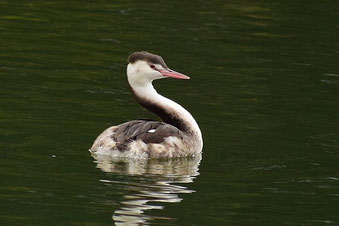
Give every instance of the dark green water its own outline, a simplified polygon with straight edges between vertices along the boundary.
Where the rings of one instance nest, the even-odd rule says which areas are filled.
[[[111,223],[173,225],[339,225],[339,2],[334,0],[289,2],[285,1],[188,1],[182,2],[154,1],[0,1],[0,169],[1,193],[0,225],[111,225]],[[134,119],[154,117],[134,102],[125,78],[126,58],[130,52],[144,50],[162,55],[170,67],[191,76],[190,81],[168,80],[157,81],[155,85],[159,92],[186,107],[196,118],[203,132],[204,144],[202,159],[189,159],[166,161],[113,161],[109,159],[93,160],[88,150],[97,135],[109,126]]]

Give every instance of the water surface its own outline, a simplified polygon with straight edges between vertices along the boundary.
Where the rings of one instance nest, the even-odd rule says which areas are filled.
[[[300,1],[296,2],[276,1],[189,1],[170,3],[166,1],[102,1],[98,2],[82,1],[0,1],[0,148],[2,155],[0,162],[1,198],[0,221],[2,225],[100,225],[125,224],[191,225],[338,225],[339,190],[338,157],[339,145],[339,45],[338,2],[329,0],[320,2]],[[126,58],[130,52],[146,50],[163,56],[170,68],[191,76],[189,81],[169,80],[156,81],[155,85],[159,92],[186,107],[198,121],[204,137],[203,158],[166,161],[145,161],[101,159],[92,158],[88,150],[97,135],[108,126],[139,118],[155,118],[151,114],[141,109],[134,101],[125,77]]]

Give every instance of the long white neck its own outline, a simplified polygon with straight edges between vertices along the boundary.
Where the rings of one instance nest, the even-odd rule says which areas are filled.
[[[190,136],[195,137],[202,147],[202,135],[199,127],[197,123],[191,114],[185,109],[180,105],[173,101],[157,93],[153,86],[151,82],[143,83],[137,83],[132,80],[134,79],[128,79],[133,92],[136,99],[138,103],[151,112],[155,114],[160,117],[163,121],[176,127],[186,134]]]

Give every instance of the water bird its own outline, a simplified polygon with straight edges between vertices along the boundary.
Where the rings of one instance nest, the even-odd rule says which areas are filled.
[[[129,85],[137,102],[147,110],[158,116],[163,121],[147,120],[142,119],[130,121],[119,125],[110,127],[105,130],[99,135],[90,149],[90,152],[95,155],[110,155],[111,157],[144,158],[169,158],[193,156],[202,152],[203,143],[201,131],[196,121],[190,113],[179,104],[157,93],[152,84],[153,80],[165,78],[189,79],[189,77],[173,70],[169,69],[161,56],[144,51],[131,53],[128,58],[127,73],[127,77]]]

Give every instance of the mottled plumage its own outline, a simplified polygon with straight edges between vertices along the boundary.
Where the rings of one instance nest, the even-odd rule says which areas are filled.
[[[181,139],[183,138],[183,134],[180,130],[173,126],[162,122],[156,121],[134,120],[123,124],[119,126],[115,132],[114,136],[112,137],[117,144],[118,150],[122,151],[125,149],[129,142],[137,140],[141,140],[146,144],[153,143],[158,144],[163,142],[166,137],[173,136],[177,137]],[[151,130],[156,130],[153,132],[148,132]]]
[[[200,130],[196,122],[190,113],[178,104],[158,94],[152,85],[152,80],[168,77],[180,79],[190,79],[187,76],[169,69],[162,58],[160,56],[146,52],[134,52],[128,58],[127,75],[129,84],[138,103],[146,109],[160,117],[164,122],[148,120],[135,120],[111,127],[107,129],[98,136],[90,150],[93,155],[109,155],[113,157],[144,158],[168,158],[188,156],[201,153],[203,144]]]
[[[156,145],[158,145],[165,142],[172,147],[176,147],[180,146],[179,142],[183,143],[183,139],[187,136],[177,128],[169,124],[163,122],[147,120],[132,120],[134,121],[127,122],[120,125],[111,127],[104,131],[98,138],[92,146],[91,150],[96,151],[106,152],[108,150],[114,149],[120,153],[125,153],[128,157],[128,153],[124,152],[130,152],[133,143],[138,142],[139,145],[143,146],[147,146],[149,148],[143,149],[141,147],[139,154],[142,155],[153,156],[151,148],[160,148]],[[167,153],[162,153],[163,156],[159,156],[159,152],[157,155],[159,157],[166,157]],[[172,153],[169,155],[177,155],[176,153]]]

